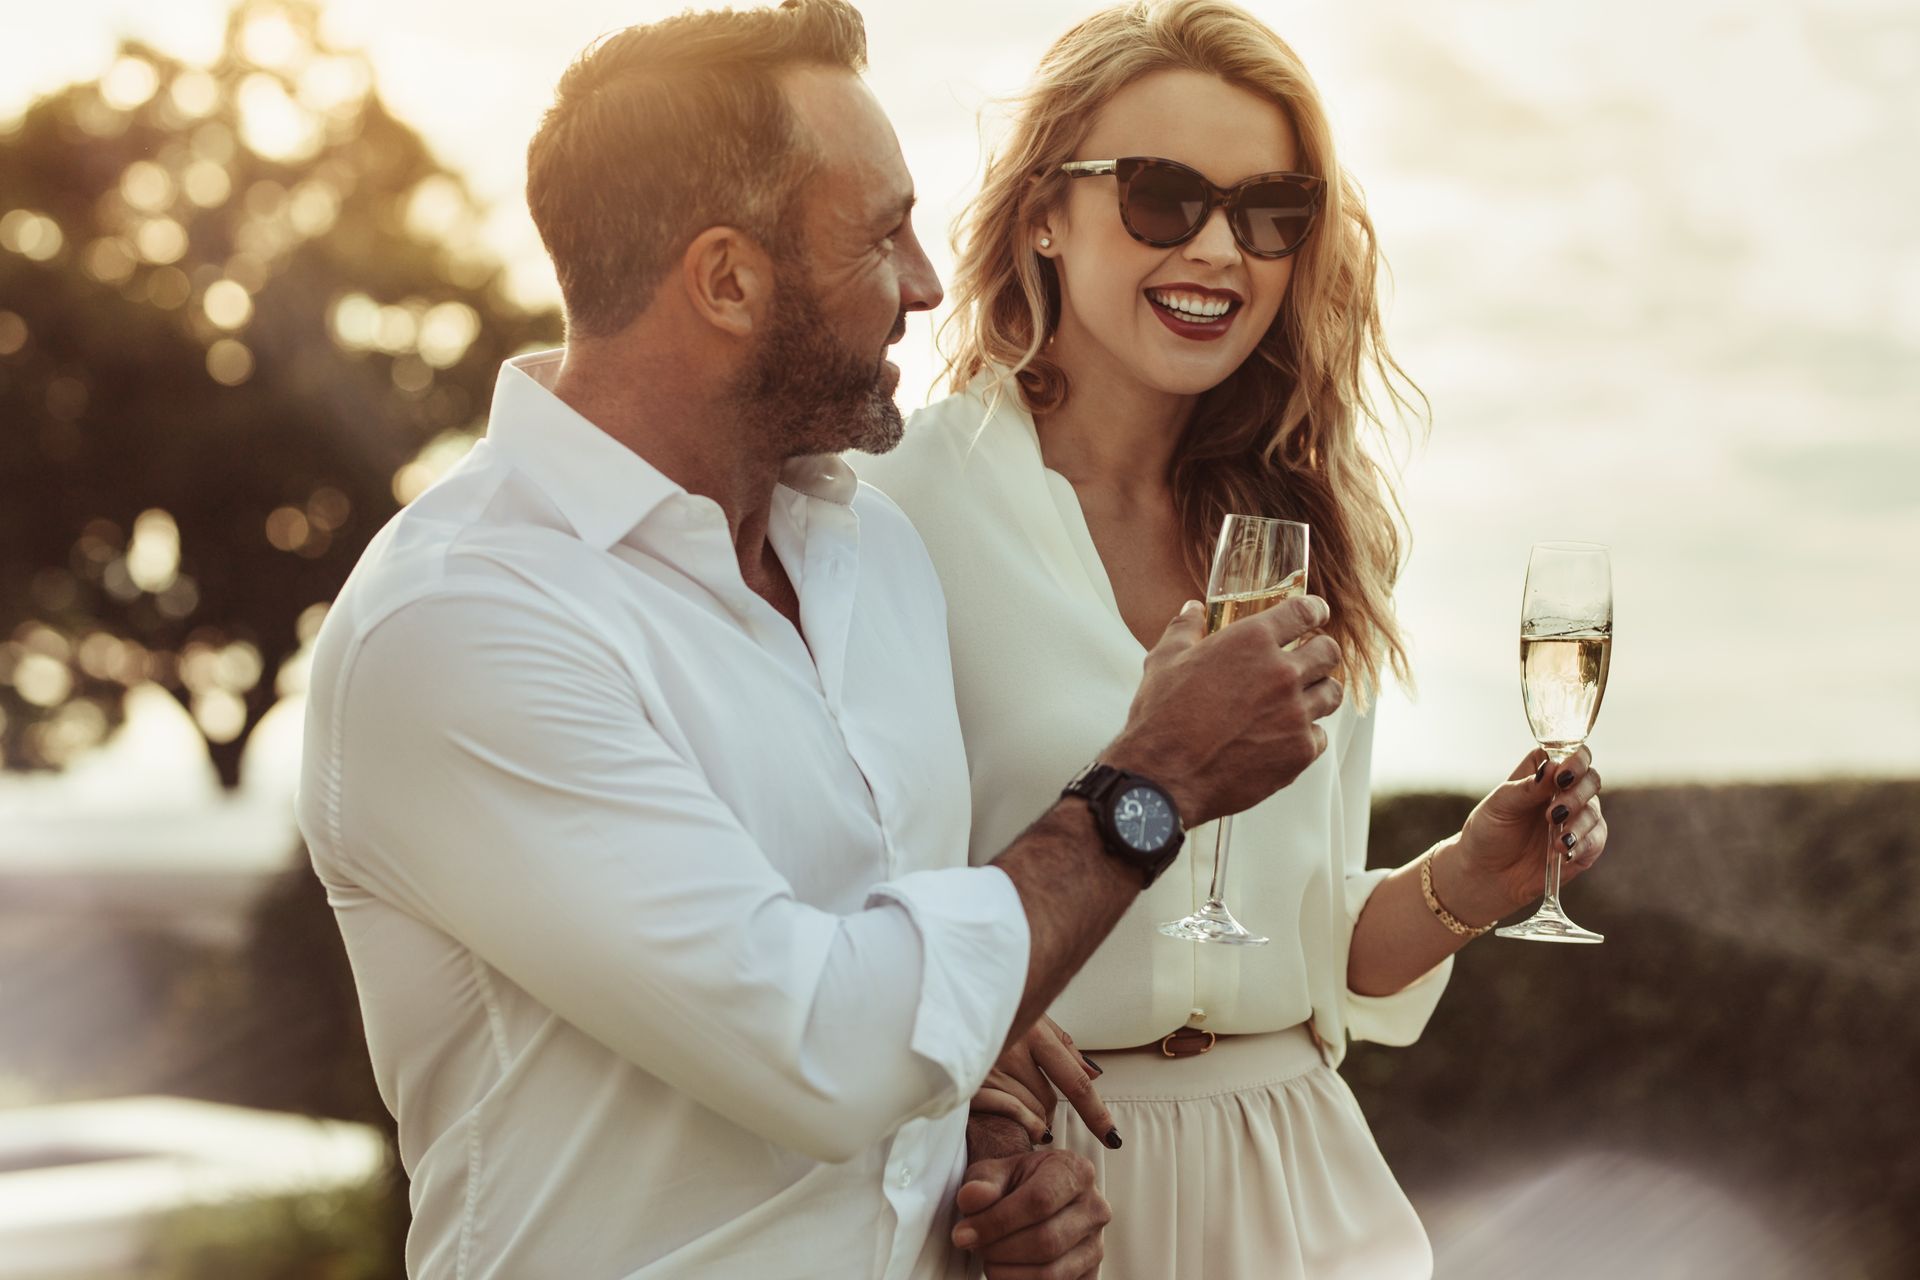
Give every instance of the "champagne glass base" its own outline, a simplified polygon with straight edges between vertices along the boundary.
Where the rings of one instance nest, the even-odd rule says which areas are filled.
[[[1271,939],[1253,933],[1240,924],[1222,902],[1210,901],[1191,914],[1179,920],[1161,924],[1158,931],[1168,936],[1194,942],[1230,945],[1267,945]]]
[[[1535,941],[1586,944],[1597,944],[1604,941],[1604,935],[1582,928],[1561,913],[1543,907],[1535,916],[1519,924],[1495,930],[1498,937]]]

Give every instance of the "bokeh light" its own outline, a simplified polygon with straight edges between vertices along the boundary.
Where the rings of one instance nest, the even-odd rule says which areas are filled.
[[[252,376],[255,367],[253,352],[238,340],[223,338],[214,342],[207,351],[206,360],[207,371],[214,381],[229,387],[242,385]]]
[[[56,222],[46,215],[26,209],[12,209],[0,218],[0,247],[34,261],[45,262],[57,257],[64,242],[64,235]]]
[[[147,278],[145,292],[147,300],[155,306],[165,310],[174,310],[184,305],[191,296],[191,281],[185,272],[174,266],[166,266],[150,273]]]
[[[187,232],[181,224],[168,217],[154,217],[141,222],[135,236],[135,242],[141,256],[151,264],[166,265],[178,262],[186,254],[189,242]]]
[[[203,312],[211,323],[222,330],[236,330],[245,326],[253,316],[253,299],[246,287],[231,279],[221,279],[209,285],[202,299]]]
[[[152,161],[140,160],[129,165],[122,175],[120,189],[121,196],[133,208],[155,214],[164,213],[173,203],[177,186],[167,169]]]
[[[220,100],[219,86],[213,77],[203,70],[189,69],[175,76],[169,87],[169,101],[188,120],[204,117],[215,110]]]
[[[163,593],[175,581],[180,565],[180,541],[177,525],[167,511],[150,508],[135,520],[133,535],[126,557],[128,575],[143,592]]]
[[[85,269],[96,279],[109,284],[122,284],[131,278],[138,264],[138,260],[128,242],[119,237],[103,237],[92,242],[87,248],[84,260]]]
[[[208,159],[195,159],[182,174],[181,185],[188,199],[197,206],[204,209],[216,208],[225,203],[231,193],[231,183],[223,165]]]
[[[64,661],[40,652],[28,652],[19,658],[12,672],[11,682],[21,698],[32,705],[47,708],[59,705],[70,693],[72,685],[69,669]]]
[[[301,34],[282,12],[267,11],[248,18],[240,33],[240,51],[256,65],[277,70],[289,70],[305,53],[305,43]]]
[[[275,76],[262,72],[249,75],[241,82],[237,97],[241,113],[241,134],[246,144],[253,152],[267,159],[290,164],[301,163],[313,159],[325,141],[324,118],[302,106],[289,95],[283,83]]]
[[[110,106],[119,111],[132,111],[152,99],[160,84],[159,73],[151,62],[142,57],[126,56],[116,60],[101,79],[99,88],[102,99]]]

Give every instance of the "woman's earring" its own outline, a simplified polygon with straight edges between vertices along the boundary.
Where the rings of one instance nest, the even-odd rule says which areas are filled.
[[[1042,250],[1051,248],[1052,244],[1050,237],[1042,236],[1039,241],[1039,246]]]

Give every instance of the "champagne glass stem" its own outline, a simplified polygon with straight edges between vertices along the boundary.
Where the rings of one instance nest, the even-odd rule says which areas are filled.
[[[1564,914],[1560,901],[1560,892],[1565,851],[1557,839],[1550,839],[1549,843],[1545,881],[1544,908],[1558,914]]]
[[[1544,901],[1541,909],[1564,917],[1564,911],[1560,903],[1560,893],[1565,850],[1556,838],[1549,838],[1546,862]],[[1555,752],[1548,751],[1548,767],[1557,772],[1562,764],[1573,755],[1572,751]]]
[[[1216,844],[1213,873],[1208,898],[1209,905],[1222,904],[1231,836],[1233,816],[1228,815],[1218,820],[1216,834]]]

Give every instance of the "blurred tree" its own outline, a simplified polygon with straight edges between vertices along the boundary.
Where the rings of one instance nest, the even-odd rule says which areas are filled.
[[[378,99],[367,60],[326,46],[313,0],[242,0],[230,17],[224,52],[212,67],[192,67],[128,42],[99,79],[46,97],[0,129],[0,745],[6,768],[56,768],[118,725],[126,690],[148,680],[173,692],[199,725],[224,786],[235,786],[246,737],[300,673],[289,665],[374,531],[466,445],[483,420],[498,362],[526,346],[558,340],[558,316],[524,310],[503,293],[501,265],[478,244],[479,211],[466,189]]]

